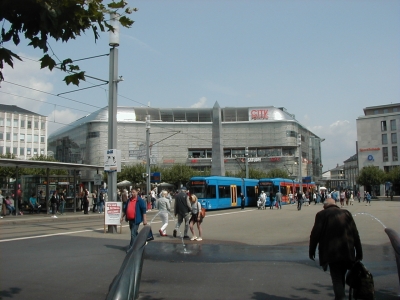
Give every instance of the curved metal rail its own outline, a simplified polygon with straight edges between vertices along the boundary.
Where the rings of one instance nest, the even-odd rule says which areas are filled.
[[[150,225],[145,225],[139,233],[135,240],[134,244],[132,248],[127,254],[124,260],[118,273],[111,284],[109,290],[106,300],[133,300],[138,298],[139,289],[142,270],[143,260],[143,255],[147,239],[151,230]]]
[[[385,228],[385,232],[386,232],[390,240],[394,250],[396,259],[397,268],[399,280],[399,285],[400,283],[400,237],[398,233],[394,230],[389,228]]]

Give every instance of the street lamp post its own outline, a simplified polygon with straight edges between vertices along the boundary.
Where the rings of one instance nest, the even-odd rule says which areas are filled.
[[[110,51],[109,70],[109,91],[108,114],[108,149],[117,149],[117,121],[116,117],[117,113],[117,85],[119,81],[118,78],[118,53],[119,39],[119,15],[111,12],[110,16],[111,22],[110,22],[114,29],[114,32],[110,31],[109,44],[111,47]],[[108,172],[108,179],[107,183],[108,191],[108,201],[117,201],[117,172]],[[108,225],[108,233],[117,233],[117,225]]]
[[[299,182],[300,190],[301,194],[303,192],[302,189],[302,167],[301,150],[301,134],[298,134],[298,143],[299,151],[298,149],[299,153],[298,152],[299,156]]]
[[[246,178],[249,178],[249,173],[248,162],[248,158],[249,154],[248,147],[245,147],[245,164]]]
[[[150,193],[150,170],[150,115],[147,115],[146,118],[146,170],[147,176],[146,181],[147,195],[145,196],[149,197]]]

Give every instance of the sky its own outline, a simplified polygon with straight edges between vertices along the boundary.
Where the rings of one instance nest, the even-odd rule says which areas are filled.
[[[321,143],[323,171],[334,168],[356,153],[356,119],[363,114],[363,108],[400,102],[400,1],[363,1],[347,0],[343,1],[245,0],[201,0],[183,1],[148,0],[128,1],[129,6],[139,9],[130,16],[135,22],[130,29],[121,28],[118,52],[118,74],[125,79],[118,84],[118,106],[149,106],[159,108],[213,107],[216,101],[222,107],[285,107],[304,126],[326,141]],[[15,61],[13,69],[7,66],[2,70],[5,80],[0,87],[0,103],[18,106],[48,117],[50,134],[66,124],[108,105],[108,84],[94,87],[109,79],[109,34],[104,32],[96,43],[92,32],[87,31],[75,40],[64,43],[51,40],[49,53],[57,60],[72,58],[90,77],[78,87],[64,84],[63,78],[66,74],[59,71],[40,70],[38,59],[43,55],[40,51],[27,46],[28,42],[21,37],[21,44],[3,43],[5,47],[15,52],[23,58],[23,62]]]

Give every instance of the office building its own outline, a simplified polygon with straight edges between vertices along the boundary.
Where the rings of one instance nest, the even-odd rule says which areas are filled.
[[[0,155],[13,154],[16,158],[23,159],[27,159],[41,155],[47,155],[47,117],[37,114],[14,105],[10,105],[0,104]]]
[[[392,168],[400,165],[398,157],[399,157],[398,137],[400,132],[400,103],[368,107],[364,108],[364,115],[357,118],[358,164],[360,172],[363,167],[370,166],[375,166],[387,172]],[[372,187],[372,192],[377,196],[385,195],[385,185]],[[363,193],[364,187],[360,187]]]
[[[245,168],[245,148],[248,147],[249,167],[267,171],[278,168],[286,171],[294,178],[299,178],[299,161],[301,161],[301,173],[302,177],[310,176],[314,182],[321,178],[322,168],[320,138],[299,123],[292,114],[288,113],[285,108],[267,107],[231,107],[221,108],[222,132],[221,136],[223,147],[225,171],[236,173]],[[212,166],[212,132],[213,108],[161,108],[139,107],[118,107],[117,118],[118,127],[117,132],[118,136],[117,149],[121,150],[122,166],[130,164],[146,164],[146,117],[150,115],[150,165],[169,166],[176,164],[185,164],[201,171]],[[95,165],[103,165],[105,152],[108,144],[108,109],[105,107],[66,126],[50,135],[49,140],[49,151],[53,152],[56,159],[63,162],[80,163]],[[298,134],[301,134],[301,147],[298,146]]]

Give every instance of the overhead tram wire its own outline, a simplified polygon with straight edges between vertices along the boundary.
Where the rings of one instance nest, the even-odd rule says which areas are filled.
[[[88,113],[92,113],[92,112],[79,109],[78,109],[71,107],[65,106],[55,103],[53,103],[41,100],[31,98],[14,94],[6,92],[0,90],[0,93],[6,94],[17,97],[22,98],[29,100],[45,103],[44,104],[52,105],[56,105],[60,107],[62,107],[74,110]]]
[[[32,88],[28,87],[19,84],[13,83],[5,80],[2,82],[5,82],[14,85],[24,88],[32,90],[46,94],[57,97],[65,99],[71,101],[88,106],[98,108],[103,108],[93,105],[89,104],[76,100],[71,99],[66,97],[56,95],[56,94],[51,93],[47,92]]]

